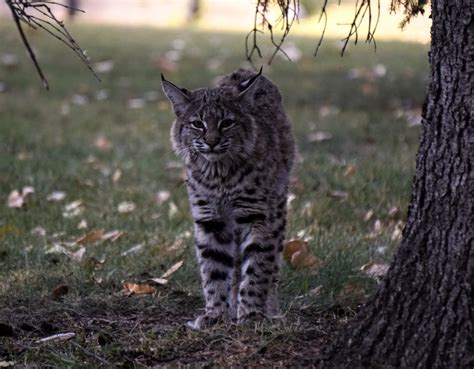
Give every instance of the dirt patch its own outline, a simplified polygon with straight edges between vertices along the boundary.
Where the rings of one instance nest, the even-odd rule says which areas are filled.
[[[184,323],[196,314],[196,306],[201,306],[201,302],[182,293],[171,292],[157,299],[149,296],[124,298],[119,296],[102,297],[98,299],[89,298],[56,302],[49,299],[10,302],[0,309],[0,360],[13,361],[18,365],[30,364],[39,366],[118,367],[128,368],[153,366],[166,367],[189,366],[212,367],[316,367],[322,349],[327,345],[339,324],[335,319],[308,312],[290,311],[285,320],[274,323],[267,322],[245,326],[230,324],[217,326],[205,331],[195,332],[187,329]],[[71,332],[76,335],[69,340],[38,343],[39,339],[55,334]]]

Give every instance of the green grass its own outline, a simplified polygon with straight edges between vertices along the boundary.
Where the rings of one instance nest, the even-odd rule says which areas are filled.
[[[51,86],[49,93],[42,88],[13,28],[2,25],[0,53],[16,53],[19,64],[9,67],[0,64],[0,79],[8,88],[0,97],[0,322],[12,322],[9,313],[28,320],[35,330],[26,333],[15,325],[21,339],[30,339],[27,347],[1,336],[0,358],[55,367],[76,367],[99,364],[90,353],[133,366],[151,365],[167,355],[170,363],[187,363],[211,336],[183,332],[180,324],[202,305],[191,237],[182,237],[192,229],[186,195],[179,171],[168,166],[177,160],[170,148],[169,131],[173,117],[160,88],[160,71],[156,59],[171,49],[173,40],[184,40],[186,44],[175,71],[165,71],[167,78],[189,89],[209,85],[216,76],[232,71],[244,63],[244,35],[223,34],[217,35],[189,31],[79,26],[72,31],[94,60],[113,59],[115,68],[98,83],[70,51],[41,34],[29,34]],[[294,199],[289,217],[288,238],[295,238],[301,232],[310,237],[310,248],[324,263],[320,270],[283,268],[281,290],[284,310],[292,317],[311,315],[310,322],[337,309],[351,311],[361,300],[340,291],[352,284],[369,294],[377,284],[358,270],[367,262],[388,262],[399,242],[391,239],[396,221],[388,214],[391,207],[399,207],[403,221],[409,198],[419,128],[409,126],[401,112],[418,108],[422,104],[427,76],[427,48],[415,44],[379,43],[377,54],[367,44],[351,48],[343,59],[339,55],[340,44],[328,39],[316,60],[312,56],[315,40],[299,38],[290,40],[304,52],[302,60],[292,63],[279,59],[263,71],[278,84],[284,96],[286,110],[292,122],[301,158],[295,170]],[[76,229],[80,220],[85,218],[90,229],[121,230],[127,234],[117,241],[88,246],[83,260],[106,259],[102,265],[79,263],[64,255],[45,252],[57,243],[74,241],[88,231]],[[184,258],[186,264],[170,278],[170,284],[153,296],[127,298],[120,296],[121,281],[141,281],[158,276],[173,263]],[[54,322],[54,332],[77,328],[78,340],[89,352],[69,343],[42,350],[30,343],[32,338],[45,336],[48,330],[41,328],[41,321]],[[87,317],[101,316],[110,310],[126,322],[117,328],[99,326],[110,335],[129,332],[109,345],[88,345],[103,333],[85,328]],[[278,343],[283,331],[290,336],[301,328],[290,319],[288,325],[268,331],[261,327],[253,343],[259,347],[269,337]],[[12,209],[5,205],[11,190],[33,185],[35,192],[22,209]],[[75,218],[63,218],[64,205],[78,199],[83,200],[84,212]],[[126,101],[143,96],[150,91],[158,92],[157,101],[148,101],[142,109],[129,109]],[[240,353],[228,360],[216,352],[194,360],[222,365],[240,361]],[[151,316],[162,313],[173,317],[158,334],[145,322],[147,317],[160,326]],[[186,337],[200,347],[176,357],[176,345]],[[53,288],[64,283],[70,290],[61,302],[50,300]],[[322,142],[310,142],[307,135],[316,131],[331,132],[332,139]],[[171,200],[157,207],[153,195],[161,190],[171,191]],[[119,213],[116,206],[123,201],[134,201],[137,210],[126,214]],[[66,200],[56,203],[46,201],[47,194],[58,190],[67,192]],[[98,136],[104,136],[113,144],[109,150],[100,150],[93,145]],[[180,236],[185,241],[178,254],[166,251]],[[71,103],[74,94],[86,95],[88,103],[80,107]],[[368,237],[377,218],[383,223],[380,235]],[[120,254],[138,244],[144,245],[140,253],[124,256]],[[376,65],[385,65],[386,75],[377,77],[371,72]],[[133,356],[127,345],[148,355],[145,361]],[[328,196],[333,190],[348,192],[345,200]],[[46,238],[35,235],[30,231],[39,225],[46,230]],[[161,353],[151,350],[154,340],[168,348]],[[106,90],[109,98],[99,102],[95,97],[98,90]],[[123,174],[116,184],[110,176],[119,168]],[[320,295],[306,295],[309,290],[323,285]],[[349,164],[357,168],[352,176],[343,175]],[[262,352],[250,355],[251,363],[263,359]],[[248,334],[242,327],[228,340]],[[170,203],[176,204],[178,212],[170,217]],[[375,214],[368,222],[363,219],[369,209]],[[215,70],[208,68],[209,60],[220,63]],[[208,334],[217,339],[224,333],[214,331]],[[139,311],[144,311],[142,317],[128,319]],[[297,347],[298,341],[289,339]]]

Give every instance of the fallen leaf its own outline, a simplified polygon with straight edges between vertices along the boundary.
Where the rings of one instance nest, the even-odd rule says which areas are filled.
[[[164,285],[168,283],[168,280],[164,278],[152,278],[147,281],[155,283],[157,284]]]
[[[345,191],[336,190],[328,193],[328,196],[331,197],[341,199],[346,199],[349,197],[349,193]]]
[[[343,285],[342,289],[339,294],[339,298],[346,300],[350,300],[353,304],[360,304],[364,303],[367,299],[366,292],[364,288],[356,283],[357,282],[349,281]]]
[[[168,201],[171,195],[169,191],[163,190],[158,192],[157,192],[155,196],[155,203],[159,206],[161,206],[164,202]]]
[[[324,263],[312,253],[307,242],[303,240],[297,239],[286,242],[284,246],[283,252],[283,256],[287,263],[294,268],[300,268],[311,267],[320,268]]]
[[[33,229],[32,229],[30,233],[37,236],[44,237],[46,236],[46,231],[43,227],[39,226],[38,226]]]
[[[64,206],[63,217],[67,218],[71,218],[80,215],[83,211],[84,209],[82,205],[82,200],[76,200]]]
[[[84,247],[80,247],[77,251],[72,253],[68,253],[68,256],[70,256],[70,258],[77,262],[81,262],[86,251],[86,248]]]
[[[122,292],[126,295],[129,296],[134,294],[138,295],[147,294],[151,294],[155,292],[156,292],[156,288],[148,284],[139,284],[131,283],[125,282],[127,283],[122,283],[123,288]]]
[[[94,229],[89,232],[75,241],[77,244],[81,244],[83,245],[95,242],[95,241],[102,240],[104,235],[104,229]]]
[[[114,230],[103,234],[102,238],[103,239],[101,240],[114,242],[120,238],[124,235],[125,235],[125,232],[116,230]]]
[[[14,190],[10,193],[8,198],[7,201],[7,206],[10,208],[21,208],[26,202],[28,195],[29,195],[35,192],[34,191],[33,187],[28,186],[24,186],[22,190]]]
[[[136,253],[140,252],[144,248],[144,244],[138,244],[125,251],[121,253],[121,256],[127,256],[127,255]]]
[[[66,193],[61,191],[55,191],[51,193],[47,196],[47,201],[61,201],[66,197]]]
[[[345,177],[351,177],[356,173],[357,169],[356,165],[353,164],[349,164],[345,169],[343,175]]]
[[[289,193],[287,199],[287,208],[290,209],[291,209],[292,204],[295,199],[296,199],[296,195],[292,193]]]
[[[0,61],[3,66],[8,67],[15,67],[19,64],[17,55],[13,53],[8,53],[8,52],[0,55]]]
[[[104,257],[101,259],[100,260],[93,257],[90,257],[83,261],[82,260],[81,266],[86,269],[91,271],[96,269],[105,263],[105,257]]]
[[[15,366],[16,362],[14,361],[0,361],[0,368],[6,368],[11,366]]]
[[[395,225],[391,238],[392,241],[396,241],[401,239],[403,234],[404,223],[402,221],[398,221]]]
[[[323,288],[323,286],[321,285],[318,286],[308,291],[308,295],[315,297],[320,295]]]
[[[397,219],[398,218],[400,214],[400,209],[396,206],[394,206],[390,208],[388,212],[388,216],[393,219]]]
[[[96,148],[103,151],[110,150],[113,146],[111,141],[104,136],[101,135],[96,138],[93,144]]]
[[[59,300],[62,296],[66,295],[69,291],[69,289],[67,285],[61,285],[57,287],[52,291],[52,296],[54,300]]]
[[[174,61],[169,59],[171,55],[167,55],[168,57],[159,56],[157,55],[158,56],[153,56],[151,59],[151,64],[156,68],[164,72],[171,73],[175,72],[177,69],[177,63]]]
[[[383,226],[381,221],[378,219],[376,219],[373,226],[373,230],[368,234],[364,237],[367,239],[374,239],[381,235],[382,233]]]
[[[327,141],[331,139],[332,139],[333,135],[329,132],[322,131],[318,131],[316,132],[312,132],[308,134],[308,141],[312,143],[315,143]]]
[[[374,211],[371,209],[369,210],[368,210],[364,216],[363,220],[365,221],[363,222],[368,222],[373,216],[374,215]]]
[[[291,256],[290,265],[295,268],[300,268],[311,267],[320,268],[322,265],[322,261],[314,255],[308,252],[301,251],[297,251]]]
[[[105,61],[100,61],[93,64],[93,68],[95,72],[104,74],[112,71],[114,67],[114,61],[112,60],[103,60]]]
[[[127,101],[127,107],[131,109],[140,109],[144,107],[146,103],[144,99],[142,98],[132,98]]]
[[[132,202],[124,201],[119,204],[117,209],[119,213],[128,213],[132,212],[136,209],[136,205]]]
[[[77,106],[83,106],[87,104],[88,102],[88,97],[84,95],[80,94],[74,94],[71,99],[72,104],[76,105]]]
[[[371,262],[369,263],[364,265],[359,269],[363,272],[368,276],[372,277],[377,278],[383,277],[387,272],[389,268],[389,265],[384,263],[379,263]]]
[[[74,337],[75,337],[75,333],[71,332],[67,332],[69,333],[63,333],[57,334],[43,338],[34,342],[39,343],[43,343],[51,341],[56,341],[60,340],[61,341],[68,340]]]
[[[82,229],[87,229],[88,227],[87,221],[84,219],[82,219],[79,223],[77,227],[77,229],[81,230]]]
[[[178,213],[178,209],[177,205],[173,202],[170,202],[169,204],[169,208],[168,215],[170,219],[174,218]]]
[[[120,169],[116,169],[113,174],[111,178],[113,183],[117,183],[120,179],[122,175],[122,171]]]
[[[184,263],[184,260],[182,260],[172,265],[161,277],[162,278],[166,278],[170,276],[170,275],[174,273],[180,268],[181,268]]]

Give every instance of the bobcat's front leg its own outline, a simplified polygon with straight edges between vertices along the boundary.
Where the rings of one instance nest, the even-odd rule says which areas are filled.
[[[276,292],[278,275],[280,266],[281,252],[278,238],[272,236],[271,226],[264,224],[253,224],[250,232],[240,247],[242,260],[241,267],[242,277],[238,293],[238,303],[237,316],[240,322],[250,318],[269,317],[275,315],[278,309]]]
[[[202,283],[206,305],[206,313],[195,320],[188,323],[188,326],[194,329],[201,329],[213,324],[219,320],[229,318],[229,303],[234,261],[235,248],[233,244],[232,233],[231,227],[221,219],[205,218],[195,218],[195,229],[196,249],[200,270]]]

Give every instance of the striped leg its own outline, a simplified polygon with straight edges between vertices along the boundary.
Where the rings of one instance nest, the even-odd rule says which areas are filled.
[[[187,325],[194,329],[201,329],[214,323],[220,319],[227,319],[229,316],[230,293],[234,262],[234,257],[235,249],[232,239],[232,233],[228,226],[222,220],[212,219],[196,219],[195,224],[196,250],[199,263],[204,294],[206,305],[206,313]]]
[[[268,236],[267,232],[261,232],[261,226],[257,230],[252,231],[244,242],[241,247],[242,253],[242,262],[241,266],[242,276],[241,282],[239,287],[237,317],[240,321],[254,317],[264,317],[268,316],[267,305],[269,297],[276,300],[276,295],[272,296],[270,293],[274,287],[274,278],[278,270],[278,247],[274,239]],[[276,294],[276,291],[271,292]]]

